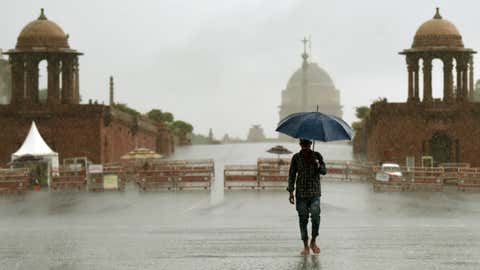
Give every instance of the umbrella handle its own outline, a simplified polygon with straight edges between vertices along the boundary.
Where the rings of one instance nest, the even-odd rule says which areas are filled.
[[[313,140],[313,144],[312,151],[315,151],[315,140]],[[316,112],[319,112],[319,106],[317,103],[316,108]]]

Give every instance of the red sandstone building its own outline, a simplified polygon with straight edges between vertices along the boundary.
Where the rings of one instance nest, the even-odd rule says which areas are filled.
[[[437,8],[435,16],[420,26],[417,31],[411,48],[404,50],[400,54],[406,56],[408,76],[408,100],[403,103],[376,102],[371,107],[370,115],[361,131],[356,134],[354,141],[354,152],[365,157],[371,161],[392,161],[403,164],[408,160],[418,166],[422,166],[422,157],[428,156],[433,158],[434,165],[449,162],[462,162],[469,163],[473,166],[480,166],[480,104],[473,101],[474,82],[473,71],[473,55],[475,51],[465,48],[460,33],[452,23],[442,18]],[[432,59],[440,59],[443,64],[443,98],[437,99],[432,98]],[[420,88],[420,79],[423,79],[423,89]],[[423,78],[419,77],[422,71]]]
[[[30,127],[32,120],[36,122],[40,132],[50,147],[59,154],[61,160],[66,157],[85,156],[97,163],[104,163],[118,161],[120,157],[130,151],[136,146],[154,149],[163,154],[168,154],[172,152],[172,137],[166,128],[158,125],[143,117],[135,117],[109,106],[94,104],[80,104],[79,81],[79,66],[78,57],[83,54],[69,47],[68,37],[57,24],[47,19],[42,10],[41,14],[38,19],[31,22],[25,26],[18,37],[15,49],[8,51],[12,74],[12,90],[10,103],[6,105],[0,105],[0,124],[2,128],[0,135],[0,165],[10,161],[10,155],[20,147]],[[39,101],[39,63],[42,59],[48,62],[48,96],[45,104]]]

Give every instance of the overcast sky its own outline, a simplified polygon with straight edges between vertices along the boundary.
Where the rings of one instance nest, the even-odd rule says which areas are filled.
[[[197,133],[207,134],[210,127],[218,138],[227,133],[233,136],[246,137],[249,127],[254,124],[262,124],[268,136],[277,136],[274,131],[278,118],[278,107],[281,101],[281,92],[293,72],[300,67],[302,47],[300,40],[304,35],[312,35],[312,59],[329,73],[340,91],[345,120],[350,123],[355,120],[353,107],[370,104],[377,97],[385,97],[393,101],[404,101],[407,93],[405,59],[397,53],[411,45],[415,31],[421,23],[433,17],[436,6],[440,6],[443,17],[455,23],[462,34],[466,47],[480,49],[480,36],[478,31],[480,2],[472,0],[427,1],[411,0],[394,1],[376,0],[313,0],[309,1],[277,0],[266,1],[242,0],[153,0],[131,1],[107,0],[97,1],[25,0],[19,1],[2,1],[0,8],[0,49],[14,48],[18,33],[28,22],[38,17],[40,8],[45,7],[47,18],[58,23],[70,37],[69,42],[71,47],[86,54],[80,58],[81,94],[84,100],[93,99],[108,101],[108,77],[113,74],[116,85],[115,101],[125,103],[143,112],[156,108],[172,112],[178,118],[192,123]],[[434,68],[434,96],[440,97],[441,65]],[[475,69],[478,74],[480,62]]]

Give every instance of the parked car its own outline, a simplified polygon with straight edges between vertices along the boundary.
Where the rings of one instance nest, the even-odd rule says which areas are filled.
[[[376,180],[378,181],[382,181],[387,182],[393,180],[401,180],[403,177],[400,166],[398,164],[392,163],[383,163],[381,166],[380,170],[376,175]]]

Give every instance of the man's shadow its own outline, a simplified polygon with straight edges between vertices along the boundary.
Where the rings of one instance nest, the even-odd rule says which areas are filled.
[[[322,268],[321,263],[319,259],[318,255],[309,255],[305,256],[302,256],[299,261],[296,268],[293,270],[321,270]]]

